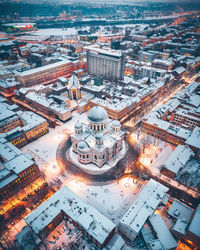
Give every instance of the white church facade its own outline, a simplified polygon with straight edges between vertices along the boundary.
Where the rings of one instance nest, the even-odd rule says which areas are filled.
[[[72,145],[72,149],[78,156],[78,161],[83,164],[87,164],[94,163],[97,167],[101,168],[103,165],[116,158],[123,146],[124,134],[121,130],[121,125],[119,121],[115,120],[110,120],[105,109],[99,106],[94,106],[88,113],[88,124],[83,124],[78,121],[75,125],[75,134],[71,135]]]

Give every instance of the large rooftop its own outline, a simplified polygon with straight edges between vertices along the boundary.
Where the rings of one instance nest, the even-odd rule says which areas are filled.
[[[49,70],[49,69],[64,65],[69,63],[71,62],[67,60],[63,60],[58,62],[57,62],[47,65],[32,69],[21,72],[16,72],[16,75],[24,77],[22,76],[25,76],[41,72],[42,71]]]
[[[150,180],[142,190],[139,194],[137,199],[122,218],[119,222],[128,226],[133,230],[138,233],[139,232],[146,221],[154,212],[157,207],[162,200],[164,196],[168,190],[168,188],[159,183],[152,179],[150,179]]]
[[[107,218],[93,207],[89,205],[82,200],[74,193],[65,186],[64,186],[33,212],[28,216],[25,220],[29,226],[33,229],[33,231],[37,234],[47,226],[48,226],[55,217],[63,211],[65,213],[70,217],[82,227],[93,237],[99,242],[103,244],[106,239],[111,231],[115,228],[115,224],[114,224]]]

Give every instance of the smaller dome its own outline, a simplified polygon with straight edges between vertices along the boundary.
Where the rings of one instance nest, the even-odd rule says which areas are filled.
[[[75,129],[82,129],[83,126],[78,120],[75,124]]]
[[[114,120],[112,124],[113,127],[121,127],[121,123],[117,120]]]
[[[80,141],[78,144],[78,149],[81,151],[88,151],[90,149],[88,144],[84,141]]]
[[[97,133],[95,137],[96,140],[102,140],[103,138],[103,134],[101,133]]]

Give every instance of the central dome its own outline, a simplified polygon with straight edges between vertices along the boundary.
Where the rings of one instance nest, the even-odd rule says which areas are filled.
[[[105,122],[108,118],[108,117],[107,113],[105,109],[99,106],[94,106],[96,107],[91,108],[88,114],[88,120],[93,123],[101,123]]]

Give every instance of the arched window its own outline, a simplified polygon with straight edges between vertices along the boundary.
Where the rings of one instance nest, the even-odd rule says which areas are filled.
[[[97,160],[97,156],[96,155],[94,156],[95,160]]]

